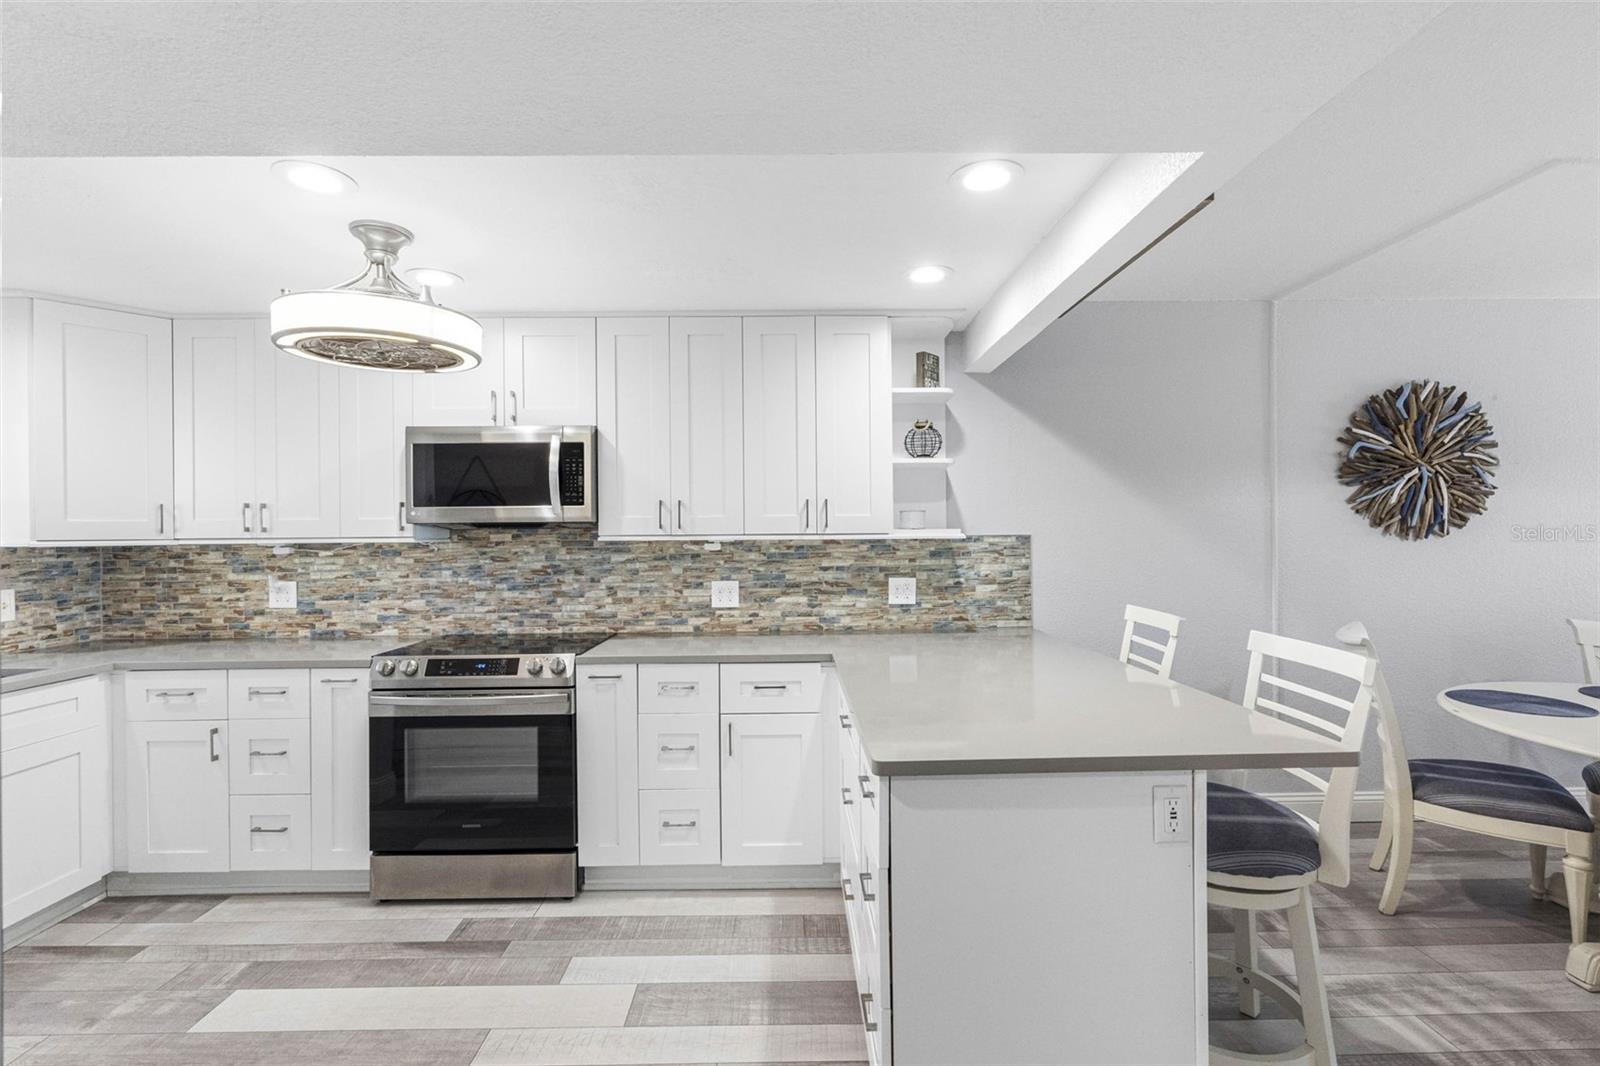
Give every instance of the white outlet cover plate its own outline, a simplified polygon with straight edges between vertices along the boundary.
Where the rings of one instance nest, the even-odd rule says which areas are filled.
[[[269,576],[268,581],[268,609],[295,609],[297,605],[297,582],[280,580]]]
[[[1191,838],[1190,828],[1192,817],[1190,806],[1190,789],[1182,786],[1156,786],[1153,790],[1153,824],[1155,843],[1187,843]]]
[[[712,581],[711,586],[711,600],[713,608],[719,609],[728,608],[736,608],[740,606],[739,587],[738,581]]]
[[[16,620],[16,603],[15,590],[11,589],[0,590],[0,622],[10,622]]]
[[[888,582],[888,605],[913,605],[917,604],[916,579],[912,577],[889,577]]]

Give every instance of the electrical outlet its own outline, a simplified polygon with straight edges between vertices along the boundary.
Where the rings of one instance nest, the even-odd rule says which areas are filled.
[[[268,609],[288,609],[292,610],[297,608],[297,582],[278,579],[269,575],[268,580]]]
[[[16,604],[15,589],[2,589],[0,593],[0,622],[12,622],[16,620]]]
[[[1153,789],[1154,798],[1153,803],[1154,838],[1156,843],[1182,843],[1191,840],[1190,790],[1183,786],[1158,786]]]
[[[888,582],[888,596],[887,601],[889,605],[913,605],[917,604],[916,587],[916,579],[912,577],[889,577]]]
[[[738,581],[712,581],[711,586],[711,601],[713,608],[719,609],[728,608],[736,608],[740,606],[739,585]]]

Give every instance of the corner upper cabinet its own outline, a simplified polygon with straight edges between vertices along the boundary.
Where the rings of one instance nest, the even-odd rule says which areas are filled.
[[[479,320],[483,330],[482,362],[472,370],[451,373],[418,375],[414,387],[413,411],[410,424],[418,426],[483,426],[508,424],[505,385],[506,370],[503,342],[505,322],[500,319],[483,318]]]
[[[668,501],[672,495],[671,462],[669,324],[665,317],[605,318],[597,320],[597,420],[599,463],[599,533],[619,535],[664,535],[672,530]]]
[[[587,425],[596,423],[596,320],[592,318],[515,318],[504,321],[505,416],[501,424],[526,426]]]
[[[892,415],[890,332],[886,316],[820,317],[816,318],[816,383],[817,409],[816,454],[819,512],[818,531],[822,533],[885,533],[893,529],[893,457],[887,445]]]
[[[743,476],[745,427],[742,419],[743,331],[739,317],[690,317],[670,319],[671,532],[692,535],[736,534],[744,531]]]
[[[791,317],[751,317],[743,319],[744,531],[753,534],[812,533],[817,529],[816,472],[817,393],[816,388],[816,325],[812,316]]]
[[[34,302],[30,418],[33,537],[40,540],[164,541],[173,539],[173,431],[172,324],[166,319],[39,300]]]
[[[262,352],[259,323],[254,319],[179,320],[173,322],[174,521],[182,539],[238,539],[253,536],[259,495],[256,490],[256,379]]]

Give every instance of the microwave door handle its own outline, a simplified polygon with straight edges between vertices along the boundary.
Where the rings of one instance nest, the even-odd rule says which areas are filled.
[[[550,505],[553,509],[557,520],[562,516],[562,504],[560,494],[560,452],[563,434],[557,431],[550,434],[548,468],[549,492]]]

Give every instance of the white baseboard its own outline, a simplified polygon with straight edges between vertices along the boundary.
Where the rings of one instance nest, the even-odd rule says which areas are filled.
[[[111,896],[167,895],[199,895],[322,892],[369,892],[369,874],[363,870],[346,871],[272,871],[193,873],[138,873],[116,872],[108,875],[105,894]]]
[[[833,863],[816,866],[721,867],[709,865],[683,866],[584,867],[583,890],[732,889],[838,888],[839,884],[839,865]]]
[[[6,927],[0,937],[0,946],[7,951],[104,898],[107,894],[105,883],[103,879],[43,909]]]

